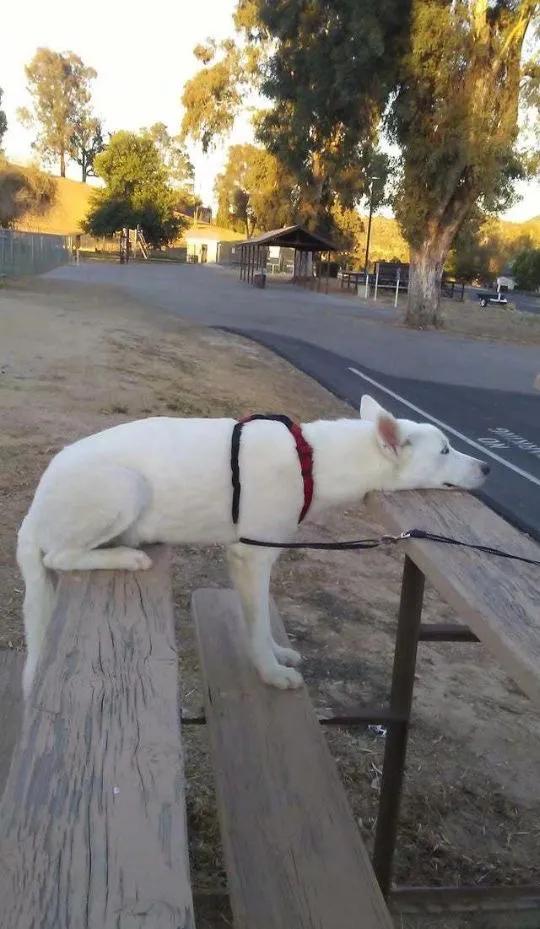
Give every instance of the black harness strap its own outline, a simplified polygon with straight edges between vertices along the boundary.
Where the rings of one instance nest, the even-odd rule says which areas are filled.
[[[286,426],[289,431],[292,432],[294,425],[293,421],[285,415],[279,414],[254,414],[243,419],[234,424],[231,443],[231,473],[233,490],[232,505],[232,520],[235,525],[238,524],[241,489],[239,462],[239,455],[241,435],[243,427],[246,423],[259,420],[266,420],[279,422]]]

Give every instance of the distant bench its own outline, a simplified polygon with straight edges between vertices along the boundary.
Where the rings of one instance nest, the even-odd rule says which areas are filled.
[[[205,590],[194,593],[193,606],[203,671],[206,711],[235,929],[392,929],[383,894],[398,912],[456,912],[473,909],[540,911],[540,887],[396,888],[391,882],[418,641],[483,641],[530,698],[540,704],[540,631],[537,569],[434,543],[404,542],[406,555],[389,706],[330,713],[318,722],[306,691],[282,692],[260,685],[247,657],[239,601],[231,591]],[[58,603],[36,685],[15,751],[0,809],[0,928],[12,929],[194,929],[194,917],[188,863],[175,647],[167,549],[155,548],[153,569],[147,573],[76,572],[60,578]],[[496,546],[530,557],[539,557],[540,548],[469,495],[455,492],[411,492],[370,495],[367,505],[391,533],[417,527]],[[350,726],[380,723],[388,728],[372,869],[319,723]],[[424,575],[467,622],[467,626],[421,625]],[[283,642],[287,641],[281,620],[274,609],[274,633]]]

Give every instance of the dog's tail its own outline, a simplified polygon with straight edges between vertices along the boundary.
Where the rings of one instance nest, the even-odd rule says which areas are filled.
[[[37,542],[33,522],[28,514],[22,524],[18,534],[17,559],[25,584],[25,594],[23,611],[27,652],[27,657],[23,674],[23,689],[25,697],[28,697],[39,658],[46,632],[55,604],[55,590],[51,573],[43,565],[43,554]]]

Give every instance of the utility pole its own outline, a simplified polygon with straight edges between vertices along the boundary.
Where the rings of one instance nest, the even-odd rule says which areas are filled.
[[[380,179],[376,176],[372,176],[370,179],[371,183],[370,190],[370,201],[368,225],[367,239],[365,257],[364,270],[364,274],[367,274],[369,253],[370,243],[373,208],[374,190],[374,181]]]

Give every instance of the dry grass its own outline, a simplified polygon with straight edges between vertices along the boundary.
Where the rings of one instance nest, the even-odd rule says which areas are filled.
[[[443,300],[443,328],[447,332],[484,340],[510,342],[521,344],[540,344],[540,314],[535,314],[520,312],[510,303],[505,307],[489,306],[481,309],[478,301],[455,302],[450,300]]]
[[[454,335],[460,335],[478,339],[523,344],[540,344],[540,314],[525,313],[518,311],[511,302],[504,307],[490,305],[485,308],[480,307],[479,301],[467,299],[463,302],[442,298],[442,307],[441,331]],[[332,281],[329,293],[362,302],[362,308],[372,310],[375,319],[380,309],[394,310],[394,298],[386,291],[381,292],[376,302],[371,298],[367,301],[355,295],[353,290],[341,289],[339,283]],[[394,317],[387,319],[387,314],[379,315],[379,321],[392,325],[403,325],[403,319],[406,303],[406,295],[400,295]]]
[[[90,198],[95,187],[90,184],[86,184],[66,178],[55,177],[56,194],[54,203],[49,211],[43,216],[26,215],[16,228],[26,231],[67,235],[72,235],[82,232],[81,224],[89,209]]]

